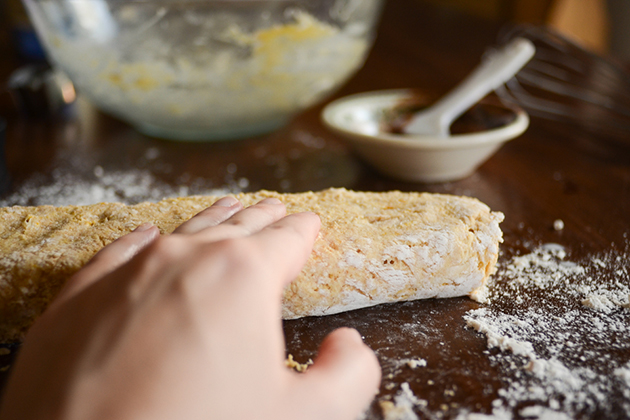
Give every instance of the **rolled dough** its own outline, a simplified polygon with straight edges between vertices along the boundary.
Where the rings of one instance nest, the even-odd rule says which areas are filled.
[[[494,270],[502,235],[499,225],[504,215],[493,211],[474,198],[425,193],[405,193],[396,191],[379,193],[329,189],[325,191],[291,194],[263,191],[236,195],[246,206],[268,197],[277,197],[286,204],[288,212],[313,211],[321,215],[322,227],[311,256],[298,278],[285,289],[282,315],[285,319],[332,314],[388,302],[469,295],[473,298],[482,294],[487,280]],[[145,222],[154,223],[164,235],[171,233],[177,226],[216,201],[219,197],[195,196],[134,205],[115,203],[58,207],[49,206],[0,208],[0,342],[20,341],[32,323],[44,310],[70,276],[78,270],[101,248]]]

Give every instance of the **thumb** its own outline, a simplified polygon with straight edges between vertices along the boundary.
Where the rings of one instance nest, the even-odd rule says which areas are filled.
[[[311,405],[316,405],[309,410],[302,410],[314,414],[313,418],[323,418],[333,420],[353,420],[359,417],[368,406],[378,391],[381,375],[381,370],[376,356],[372,350],[364,344],[358,331],[348,328],[341,328],[332,332],[325,338],[320,347],[318,356],[313,364],[304,375],[300,375],[295,379],[301,382],[297,388],[308,388],[303,393],[310,396],[309,400]]]

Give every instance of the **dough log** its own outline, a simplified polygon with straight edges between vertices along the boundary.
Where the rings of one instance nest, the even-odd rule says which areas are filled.
[[[289,212],[314,211],[321,216],[322,226],[312,254],[299,277],[284,292],[283,315],[285,319],[332,314],[383,303],[436,297],[479,296],[483,293],[487,279],[493,273],[502,236],[499,225],[504,215],[492,211],[484,204],[474,198],[425,193],[387,192],[383,193],[355,192],[342,189],[331,189],[315,193],[283,194],[265,191],[235,195],[247,206],[267,197],[277,197],[285,203]],[[0,342],[20,341],[37,316],[41,314],[69,277],[78,270],[101,248],[145,222],[152,222],[166,235],[180,224],[216,201],[220,197],[196,196],[128,206],[120,203],[104,203],[86,206],[55,207],[51,206],[0,208]]]

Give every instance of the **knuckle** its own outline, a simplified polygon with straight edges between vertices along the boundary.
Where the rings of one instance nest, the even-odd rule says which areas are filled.
[[[221,253],[221,259],[224,261],[225,267],[229,267],[232,279],[244,282],[248,284],[260,278],[264,278],[269,265],[268,261],[257,245],[248,238],[232,238],[224,240],[217,244],[217,248]]]
[[[234,228],[245,229],[246,227],[246,225],[244,221],[239,218],[233,218],[224,223]]]
[[[251,230],[245,222],[239,219],[230,219],[225,222],[221,224],[222,228],[225,232],[229,232],[230,236],[238,237],[242,237],[251,234]]]
[[[181,254],[185,250],[186,244],[181,238],[175,235],[169,235],[171,236],[162,237],[155,241],[151,246],[151,253],[156,260],[167,263],[176,259],[180,258]]]
[[[224,255],[224,258],[231,264],[236,267],[242,267],[255,264],[254,260],[255,260],[258,254],[255,248],[247,238],[230,238],[222,241],[218,244]]]

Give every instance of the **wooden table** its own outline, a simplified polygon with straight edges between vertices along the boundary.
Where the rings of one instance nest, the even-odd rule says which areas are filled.
[[[563,244],[569,260],[589,269],[597,265],[597,282],[617,282],[626,287],[630,286],[625,260],[629,254],[628,239],[630,228],[630,149],[577,127],[534,118],[527,133],[506,145],[473,175],[460,181],[440,184],[404,183],[385,178],[360,161],[340,139],[325,129],[318,119],[322,104],[297,116],[288,126],[270,135],[224,143],[177,143],[144,137],[125,124],[96,111],[86,102],[80,99],[73,114],[51,120],[27,120],[9,112],[6,151],[14,192],[29,186],[35,173],[48,180],[62,173],[97,182],[100,174],[142,171],[162,186],[187,187],[186,193],[194,193],[212,188],[239,190],[267,189],[291,192],[337,187],[378,192],[392,189],[473,195],[507,216],[502,226],[505,236],[497,279],[504,289],[515,277],[505,271],[517,255],[526,255],[543,243]],[[525,300],[515,302],[516,291],[495,300],[488,308],[525,321],[529,309],[549,312],[549,331],[557,331],[570,310],[576,317],[565,350],[551,336],[532,341],[539,359],[557,358],[580,382],[571,391],[551,383],[552,371],[540,379],[527,369],[527,357],[515,355],[508,349],[489,348],[487,337],[468,326],[463,316],[484,306],[465,298],[392,304],[328,317],[303,319],[284,323],[288,350],[301,363],[314,356],[323,336],[338,326],[357,327],[380,358],[384,376],[380,392],[366,418],[383,418],[380,401],[392,401],[408,387],[415,397],[408,399],[412,411],[421,418],[454,418],[465,413],[512,413],[515,418],[534,418],[545,411],[542,407],[581,418],[630,418],[630,383],[623,383],[623,367],[630,359],[630,318],[628,309],[616,308],[606,315],[585,307],[578,301],[568,304],[550,288],[526,288],[519,291]],[[398,0],[387,3],[376,44],[365,66],[336,96],[377,89],[419,87],[434,95],[444,93],[477,63],[486,46],[495,42],[500,25],[429,6],[417,1]],[[618,330],[594,336],[587,321],[614,316]],[[518,386],[525,384],[547,389],[537,398],[518,396]],[[554,229],[554,221],[563,220],[564,229]],[[595,372],[595,379],[585,379],[585,371]],[[398,397],[398,408],[404,412],[404,398]],[[426,361],[426,366],[417,366],[407,360]],[[571,406],[570,397],[585,403]],[[561,381],[569,380],[556,372]]]

